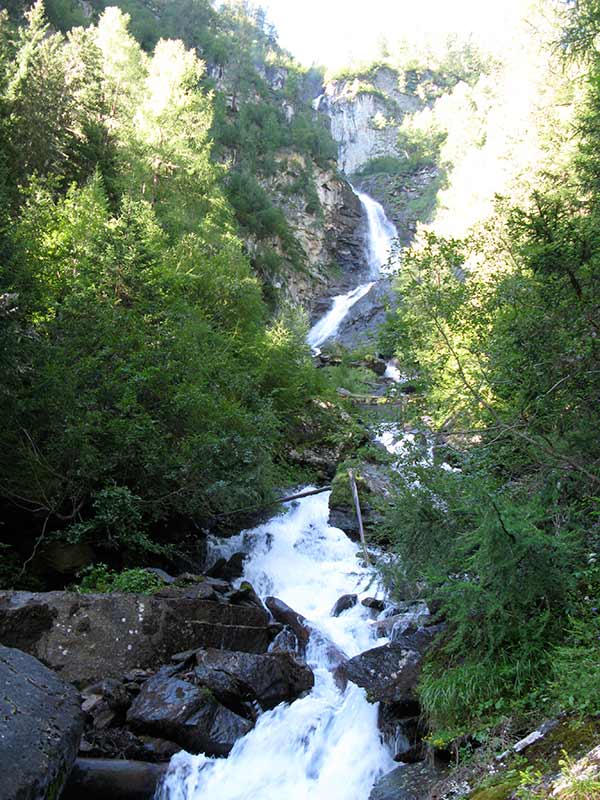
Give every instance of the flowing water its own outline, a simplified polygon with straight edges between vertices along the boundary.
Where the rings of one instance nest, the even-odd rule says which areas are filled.
[[[312,631],[305,656],[315,675],[314,689],[306,696],[290,704],[282,704],[260,716],[253,730],[237,742],[226,760],[180,752],[172,760],[166,777],[157,794],[158,800],[366,800],[376,779],[395,765],[378,729],[378,706],[368,703],[365,691],[351,683],[341,690],[334,678],[331,642],[349,658],[387,640],[375,639],[370,612],[360,603],[334,618],[330,611],[341,594],[356,593],[361,597],[377,596],[374,574],[361,563],[359,549],[341,530],[328,526],[328,492],[289,503],[283,513],[260,526],[216,545],[215,555],[227,556],[240,551],[247,553],[242,580],[250,581],[260,596],[275,595],[308,619]],[[310,330],[307,341],[316,352],[325,341],[335,336],[352,306],[369,292],[388,264],[396,231],[378,203],[364,193],[358,193],[368,224],[365,250],[368,280],[345,294],[333,298],[330,309]]]
[[[329,640],[351,657],[384,641],[375,639],[367,610],[360,603],[334,618],[330,610],[340,595],[355,591],[360,597],[377,596],[372,573],[359,561],[359,548],[343,532],[328,525],[328,492],[290,503],[283,514],[258,527],[238,535],[221,546],[220,556],[243,550],[247,552],[243,580],[249,580],[261,596],[275,595],[308,618],[314,630],[307,651],[307,661],[316,675],[314,688],[307,696],[263,714],[252,731],[236,743],[227,760],[180,753],[173,758],[168,774],[158,796],[163,800],[366,800],[377,777],[395,766],[379,732],[377,722],[378,708],[367,701],[365,691],[350,682],[342,691],[333,679]]]
[[[326,341],[334,337],[353,306],[370,291],[381,274],[391,269],[392,244],[397,235],[396,227],[387,218],[381,205],[369,196],[361,192],[356,192],[367,220],[367,234],[365,242],[365,251],[369,280],[356,287],[345,294],[334,297],[330,308],[323,317],[316,322],[308,333],[307,342],[316,351]]]

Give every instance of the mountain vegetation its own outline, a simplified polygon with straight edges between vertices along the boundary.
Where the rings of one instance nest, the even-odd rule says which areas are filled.
[[[321,363],[341,366],[316,369],[306,343],[307,321],[302,310],[287,308],[274,288],[280,274],[305,270],[305,255],[272,182],[291,160],[299,170],[288,190],[315,222],[322,216],[314,172],[336,173],[334,141],[310,102],[322,86],[323,72],[301,67],[282,49],[262,10],[231,1],[216,9],[209,0],[124,0],[118,3],[39,0],[30,8],[10,0],[0,19],[0,588],[63,588],[81,567],[79,592],[153,592],[163,579],[142,569],[151,564],[184,569],[201,545],[200,529],[274,503],[278,488],[318,474],[296,456],[308,437],[338,454],[387,460],[366,438],[366,408],[352,418],[335,390],[342,384],[349,407],[387,365],[371,353],[326,352]],[[425,598],[445,628],[426,660],[418,697],[434,747],[471,751],[511,725],[517,730],[559,711],[600,715],[600,441],[598,437],[600,382],[600,2],[580,0],[557,7],[544,32],[554,47],[530,58],[519,44],[503,63],[458,42],[425,57],[403,49],[332,77],[353,82],[356,94],[382,94],[374,75],[390,70],[397,90],[420,100],[412,113],[403,113],[393,152],[371,159],[355,176],[362,186],[381,178],[389,195],[405,197],[420,175],[416,217],[422,221],[413,245],[399,252],[395,305],[379,333],[378,352],[396,361],[412,386],[399,422],[415,433],[393,467],[393,494],[376,508],[379,543],[391,552],[381,571],[397,598]],[[56,545],[70,565],[46,569]]]
[[[263,98],[266,82],[249,85],[258,73],[253,48],[232,54],[224,45],[238,25],[264,56],[269,35],[239,9],[224,11],[223,30],[206,33],[206,18],[216,19],[209,4],[195,3],[183,31],[177,27],[183,16],[166,3],[166,31],[197,42],[192,50],[180,39],[166,39],[140,5],[132,6],[132,18],[116,7],[99,10],[97,22],[71,28],[77,9],[54,3],[48,7],[52,28],[39,1],[20,18],[19,9],[0,14],[0,220],[2,415],[0,474],[3,585],[33,585],[29,567],[39,548],[56,540],[87,548],[116,565],[142,560],[154,553],[173,554],[173,530],[190,531],[218,514],[262,504],[289,475],[283,452],[287,432],[320,389],[306,346],[302,315],[270,312],[239,232],[291,236],[284,220],[247,168],[268,171],[272,150],[293,141],[307,152],[317,151],[321,128],[312,129],[306,116],[290,129]],[[225,52],[239,71],[240,93],[256,92],[255,103],[242,106],[242,123],[228,122],[220,99],[206,81],[206,64],[197,57],[198,41],[213,57]],[[228,170],[221,157],[226,148],[237,153],[238,169]]]
[[[599,5],[584,1],[564,12],[553,55],[557,78],[547,106],[552,115],[568,96],[575,114],[565,116],[564,137],[558,124],[542,138],[536,173],[520,176],[509,193],[496,199],[495,212],[461,237],[444,235],[430,227],[404,256],[397,280],[399,304],[381,334],[381,348],[396,355],[405,372],[414,374],[425,391],[409,405],[412,423],[425,431],[426,445],[415,445],[405,456],[395,502],[388,515],[386,533],[400,557],[391,579],[395,587],[429,593],[448,629],[430,660],[421,683],[421,700],[435,741],[473,741],[517,719],[545,717],[560,710],[599,714],[600,560],[600,443],[598,439],[600,272],[598,153],[600,145],[600,64],[596,47],[600,21]],[[561,76],[556,69],[556,59],[563,59]]]

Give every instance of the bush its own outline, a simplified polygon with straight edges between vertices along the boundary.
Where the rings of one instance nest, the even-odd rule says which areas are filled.
[[[73,589],[82,594],[105,593],[128,593],[151,594],[161,589],[164,585],[164,581],[156,574],[141,568],[126,569],[120,572],[112,571],[106,564],[100,563],[87,569],[82,573],[80,582]]]

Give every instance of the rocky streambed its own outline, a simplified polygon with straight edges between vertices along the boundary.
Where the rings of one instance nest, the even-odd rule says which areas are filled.
[[[301,787],[297,796],[323,797],[328,783],[360,753],[362,768],[355,768],[353,781],[334,797],[367,797],[375,780],[393,766],[393,758],[414,761],[422,758],[415,688],[422,657],[437,630],[422,603],[391,606],[378,593],[372,572],[360,560],[360,549],[340,530],[328,526],[328,494],[298,500],[265,524],[222,542],[215,571],[239,571],[234,581],[211,575],[164,576],[165,586],[154,595],[0,592],[0,639],[4,644],[0,666],[2,684],[3,754],[17,758],[33,748],[42,755],[11,772],[12,782],[0,788],[0,798],[57,796],[71,773],[65,796],[150,797],[158,780],[164,782],[162,798],[194,798],[205,783],[212,797],[252,797],[260,786],[264,798],[288,791],[290,780]],[[238,772],[259,750],[275,770],[273,779],[257,769],[247,789]],[[287,750],[276,750],[287,737]],[[273,745],[265,755],[265,740]]]

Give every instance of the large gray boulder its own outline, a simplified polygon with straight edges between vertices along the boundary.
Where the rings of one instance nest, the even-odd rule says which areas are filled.
[[[368,800],[423,800],[432,796],[432,789],[444,778],[444,773],[437,767],[422,763],[400,766],[383,776],[375,785]]]
[[[409,649],[398,643],[390,643],[366,651],[348,660],[343,669],[347,679],[366,689],[369,699],[373,702],[383,702],[409,705],[416,702],[416,688],[421,669],[423,657],[417,650]]]
[[[197,685],[173,673],[173,668],[162,668],[153,678],[146,682],[129,710],[127,717],[128,724],[136,731],[165,738],[178,744],[193,753],[201,752],[211,756],[227,756],[236,741],[252,729],[253,721],[243,717],[221,704],[207,686]]]
[[[339,597],[332,609],[331,614],[333,617],[337,617],[346,610],[350,609],[356,605],[358,599],[357,594],[346,594]]]
[[[200,596],[154,596],[130,594],[109,594],[83,595],[67,592],[34,593],[22,592],[0,592],[0,639],[5,645],[17,647],[40,659],[67,680],[82,687],[109,677],[117,678],[134,668],[155,669],[167,662],[177,652],[191,648],[208,647],[258,653],[266,651],[274,633],[267,610],[251,603],[237,604],[230,602],[222,595],[209,594],[211,600]]]
[[[41,798],[55,798],[59,796],[75,760],[83,727],[83,720],[78,693],[73,687],[65,683],[37,660],[23,652],[0,645],[0,763],[3,767],[0,785],[0,800],[37,800]]]
[[[260,710],[270,709],[282,702],[290,702],[312,688],[314,681],[312,670],[285,652],[258,654],[207,649],[189,653],[184,660],[163,669],[143,684],[127,714],[127,722],[136,732],[165,738],[193,752],[201,752],[215,756],[227,755],[236,740],[247,733],[253,726]]]
[[[310,668],[296,660],[289,652],[278,652],[261,654],[221,651],[212,649],[196,653],[195,678],[213,691],[218,695],[222,692],[221,684],[224,680],[245,687],[245,699],[256,700],[263,710],[271,709],[282,702],[291,702],[314,686],[314,677]]]

